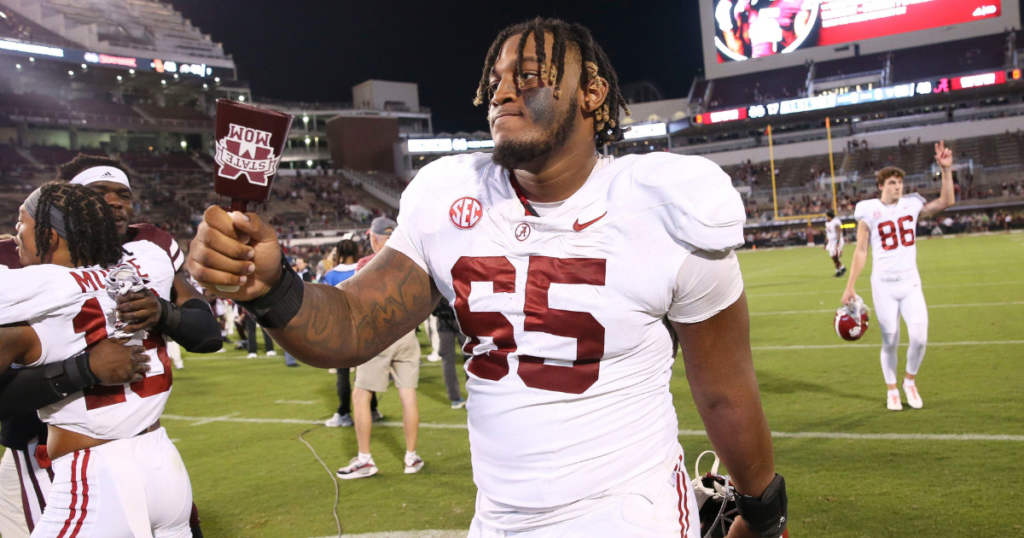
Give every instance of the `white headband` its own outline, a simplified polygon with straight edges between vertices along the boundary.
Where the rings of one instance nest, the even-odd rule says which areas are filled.
[[[121,184],[131,189],[127,175],[121,170],[117,168],[109,166],[97,166],[86,169],[75,176],[70,182],[72,184],[86,186],[92,183],[100,181],[108,181]]]

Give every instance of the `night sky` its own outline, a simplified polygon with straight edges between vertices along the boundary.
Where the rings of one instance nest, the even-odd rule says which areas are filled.
[[[369,78],[419,83],[421,105],[431,107],[435,132],[487,130],[484,107],[473,107],[472,102],[487,49],[503,27],[537,16],[556,17],[586,25],[609,55],[623,85],[648,80],[659,88],[664,98],[685,97],[695,75],[702,73],[702,60],[698,0],[521,0],[514,2],[403,0],[350,1],[343,0],[170,0],[171,4],[234,57],[240,78],[249,82],[255,98],[266,97],[286,100],[352,102],[351,87]]]
[[[308,101],[352,102],[351,87],[369,78],[419,83],[420,103],[431,108],[435,132],[487,130],[484,108],[471,105],[488,48],[502,27],[537,16],[554,16],[586,25],[607,52],[623,84],[647,80],[653,82],[666,98],[685,97],[702,62],[697,0],[591,1],[567,0],[500,2],[438,1],[208,0],[170,0],[171,4],[234,57],[240,79],[248,81],[255,97]]]

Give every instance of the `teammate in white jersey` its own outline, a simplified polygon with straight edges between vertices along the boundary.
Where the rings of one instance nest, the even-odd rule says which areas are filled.
[[[743,244],[744,205],[725,172],[707,159],[659,153],[608,161],[595,150],[622,137],[618,111],[626,107],[608,59],[583,26],[539,19],[503,30],[487,54],[477,102],[487,103],[495,153],[447,157],[424,167],[403,194],[398,226],[387,246],[367,266],[339,288],[305,284],[283,264],[276,234],[257,216],[208,208],[187,260],[189,272],[214,293],[236,299],[294,356],[317,367],[349,367],[366,361],[425,320],[442,294],[452,303],[466,337],[469,436],[478,495],[471,537],[700,537],[699,517],[678,441],[678,424],[669,387],[673,362],[671,338],[661,319],[667,315],[680,339],[688,380],[711,441],[728,467],[741,497],[742,523],[733,525],[728,536],[780,536],[786,521],[784,481],[775,472],[770,432],[761,408],[749,343],[749,319],[735,247]],[[241,285],[237,293],[224,293],[217,285]]]
[[[880,193],[879,198],[859,202],[854,211],[858,223],[856,248],[847,285],[841,301],[846,304],[854,299],[856,282],[866,262],[869,242],[872,254],[871,282],[874,314],[882,334],[881,365],[887,389],[886,403],[889,410],[902,410],[902,403],[897,385],[897,350],[900,339],[900,316],[906,323],[909,335],[909,343],[903,388],[908,404],[915,409],[923,408],[923,401],[918,391],[915,380],[925,353],[928,330],[928,314],[916,260],[916,226],[919,218],[933,216],[951,206],[955,200],[952,174],[953,152],[942,142],[935,144],[935,159],[941,170],[941,190],[939,198],[928,202],[918,194],[903,195],[903,170],[888,166],[875,174]]]
[[[846,269],[841,260],[843,247],[845,243],[842,230],[842,221],[835,214],[834,210],[828,209],[826,212],[827,219],[826,226],[826,242],[825,249],[833,261],[836,269],[835,277],[838,278],[842,276],[846,273]]]
[[[183,463],[158,422],[171,387],[170,365],[162,335],[156,330],[134,336],[145,349],[149,367],[148,375],[129,384],[93,387],[70,395],[38,412],[48,427],[47,451],[52,462],[53,480],[44,513],[32,532],[33,538],[190,537],[191,491]],[[67,354],[81,351],[114,333],[117,305],[104,283],[113,262],[130,273],[156,294],[168,298],[174,276],[173,262],[159,246],[148,242],[129,243],[124,251],[111,210],[101,197],[85,187],[52,182],[35,191],[20,209],[17,242],[23,268],[4,273],[8,286],[0,292],[0,325],[28,321],[19,363],[27,367],[48,368],[63,361]],[[90,373],[84,368],[76,373],[84,377]]]

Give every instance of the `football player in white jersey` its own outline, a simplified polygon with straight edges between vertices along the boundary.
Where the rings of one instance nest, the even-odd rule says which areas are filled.
[[[476,102],[487,105],[495,153],[445,157],[423,168],[403,194],[398,225],[387,246],[358,274],[337,288],[305,284],[284,264],[275,231],[257,216],[208,208],[186,265],[193,276],[214,293],[238,300],[293,356],[318,367],[350,367],[367,361],[427,318],[443,294],[452,304],[467,340],[468,423],[477,502],[470,537],[700,537],[697,505],[685,471],[671,392],[672,341],[661,318],[668,315],[679,338],[694,400],[714,447],[727,465],[740,497],[741,523],[733,525],[728,536],[778,537],[786,528],[785,482],[775,472],[770,432],[762,410],[749,346],[749,319],[738,260],[733,249],[743,243],[744,207],[727,174],[705,158],[659,153],[609,160],[596,149],[622,138],[619,110],[626,108],[609,60],[584,27],[552,19],[537,19],[502,31],[487,54]],[[218,290],[216,285],[241,285],[237,293]]]
[[[160,247],[156,249],[146,247],[139,252],[153,255],[155,264],[169,258],[176,272],[170,300],[159,298],[148,289],[118,297],[118,318],[130,324],[126,332],[154,329],[175,339],[190,352],[207,353],[219,350],[222,344],[216,319],[204,297],[195,288],[182,268],[184,255],[171,235],[151,224],[130,224],[133,219],[132,193],[129,172],[118,159],[81,154],[69,162],[58,167],[57,180],[83,186],[101,195],[113,213],[118,233],[126,250],[133,252],[135,243],[141,242]],[[62,399],[51,388],[52,382],[30,369],[16,369],[5,372],[5,378],[10,380],[3,389],[0,404],[0,442],[6,446],[29,449],[45,454],[46,426],[40,422],[36,410]],[[25,463],[18,473],[11,473],[12,467],[0,465],[0,486],[18,480],[21,491],[0,487],[0,531],[6,521],[17,522],[18,530],[6,529],[3,534],[28,536],[41,515],[51,478],[45,468],[31,476]],[[12,269],[22,267],[15,240],[0,240],[0,263]],[[90,348],[90,361],[98,359],[102,370],[112,352],[104,343],[102,351]],[[191,524],[194,537],[201,537],[198,512],[194,507]],[[24,499],[32,501],[25,506]]]
[[[843,247],[845,243],[842,230],[842,221],[835,214],[834,210],[828,209],[826,212],[827,219],[826,226],[826,242],[825,249],[834,263],[836,270],[835,277],[838,278],[842,276],[846,273],[846,269],[841,260]]]
[[[882,334],[881,363],[884,380],[887,386],[887,408],[895,411],[902,410],[902,403],[897,384],[897,350],[900,339],[900,316],[906,322],[909,338],[905,375],[902,385],[909,405],[917,410],[924,406],[915,381],[925,353],[928,330],[928,313],[916,260],[916,228],[919,218],[932,216],[953,205],[955,200],[952,174],[953,152],[941,141],[935,145],[935,159],[941,170],[941,192],[938,198],[929,202],[917,193],[903,195],[903,170],[888,166],[875,174],[880,193],[879,198],[859,202],[854,210],[857,221],[857,244],[847,285],[841,301],[846,305],[854,299],[856,282],[866,262],[869,243],[872,251],[871,285],[874,313]]]
[[[39,410],[40,418],[48,424],[47,452],[52,462],[53,481],[41,520],[35,524],[33,538],[138,537],[191,537],[190,518],[192,506],[188,476],[177,452],[158,422],[171,387],[170,365],[162,335],[156,329],[131,338],[145,348],[149,369],[145,377],[124,385],[98,386],[68,394],[67,398]],[[6,287],[0,291],[0,324],[28,322],[17,362],[26,367],[67,366],[62,358],[116,334],[116,303],[104,283],[114,263],[163,298],[169,297],[174,275],[173,263],[158,246],[148,242],[129,243],[124,251],[111,210],[101,197],[86,187],[52,182],[32,193],[20,210],[16,241],[23,268],[4,272]],[[83,367],[74,374],[80,377],[93,375]]]

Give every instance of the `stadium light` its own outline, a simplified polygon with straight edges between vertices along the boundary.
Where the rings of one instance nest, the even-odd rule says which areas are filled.
[[[83,64],[85,63],[81,64],[81,66],[83,69],[87,69],[88,68],[87,64]]]
[[[208,89],[208,84],[205,84],[204,82],[203,87],[204,89]]]
[[[179,77],[179,75],[178,74],[174,74],[174,79],[178,79]]]
[[[309,119],[308,116],[309,115],[304,115],[302,119],[302,120],[304,124],[308,124]],[[308,138],[307,139],[308,141]]]
[[[120,75],[118,75],[117,78],[118,81],[122,81],[123,79],[124,78]]]
[[[16,64],[16,69],[20,69],[19,70],[22,68],[21,64]]]
[[[307,160],[306,163],[308,167],[312,167],[313,163],[313,161],[311,160]]]
[[[244,95],[240,95],[239,97],[239,101],[242,102],[246,101],[245,100],[245,96]]]
[[[69,76],[73,76],[74,74],[74,72],[70,70],[68,72]]]
[[[167,83],[167,81],[162,79],[161,82],[162,85],[166,85]]]
[[[184,140],[183,139],[180,143],[181,146],[184,151],[187,147],[187,142]]]
[[[216,82],[214,83],[220,83],[220,81],[221,81],[219,77],[215,77],[214,81]]]
[[[129,74],[133,75],[135,74],[135,70],[133,69],[129,69]]]
[[[33,57],[31,57],[29,58],[30,62],[34,63],[35,62],[35,58]]]

